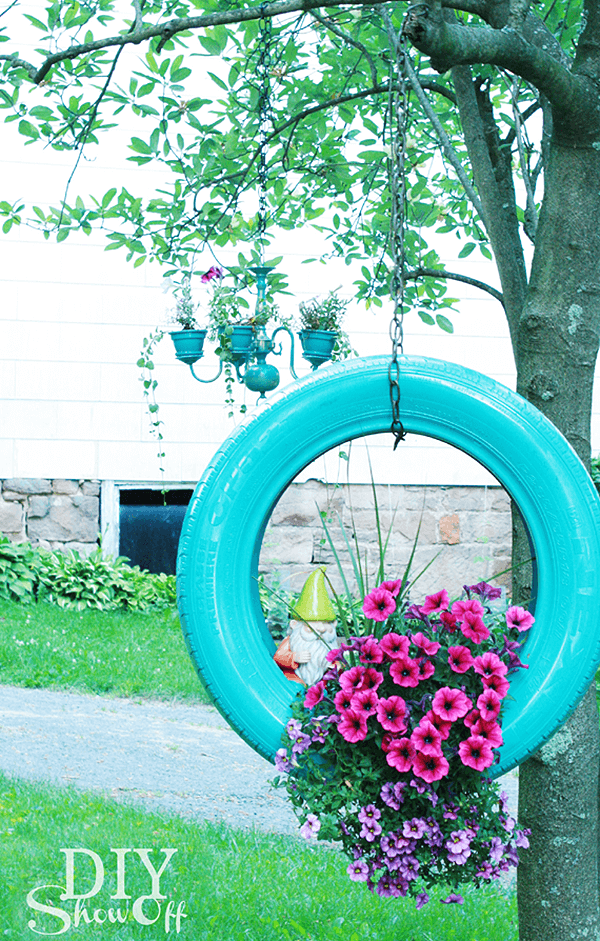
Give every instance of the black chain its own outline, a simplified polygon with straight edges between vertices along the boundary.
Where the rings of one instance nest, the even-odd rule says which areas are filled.
[[[259,80],[259,97],[258,102],[259,136],[258,177],[259,203],[257,225],[257,239],[260,256],[260,263],[263,264],[264,256],[264,239],[267,223],[267,133],[270,108],[271,86],[270,82],[271,64],[272,18],[264,16],[267,4],[263,3],[259,9],[261,15],[259,21],[259,57],[257,65],[257,76]]]
[[[391,201],[391,216],[390,235],[393,266],[391,278],[391,292],[394,305],[393,317],[390,326],[390,336],[392,343],[392,355],[388,371],[392,412],[391,432],[395,439],[393,450],[407,436],[400,417],[400,371],[398,356],[403,354],[403,336],[405,269],[404,241],[406,214],[406,189],[405,168],[408,113],[408,93],[404,65],[405,48],[404,40],[401,35],[395,42],[390,64],[389,85],[388,120],[390,139],[389,177]]]

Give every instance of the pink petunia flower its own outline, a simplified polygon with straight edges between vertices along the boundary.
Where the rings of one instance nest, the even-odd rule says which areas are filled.
[[[202,283],[208,283],[213,280],[221,280],[224,276],[223,269],[217,266],[211,266],[201,277],[200,279]]]
[[[469,599],[467,600],[457,601],[452,605],[451,612],[459,621],[463,621],[467,611],[480,616],[484,613],[484,608],[477,599]]]
[[[425,636],[421,631],[412,636],[412,643],[416,645],[425,654],[429,656],[434,656],[440,648],[441,644],[437,642],[432,641]]]
[[[393,733],[387,732],[382,736],[381,748],[384,753],[388,752],[392,746],[393,743],[398,740]]]
[[[352,698],[352,710],[367,717],[376,713],[379,700],[375,689],[366,689],[354,694]]]
[[[386,699],[379,699],[377,706],[377,718],[381,726],[388,732],[404,732],[406,729],[406,704],[403,698],[397,695],[393,695]]]
[[[348,709],[342,717],[337,727],[340,733],[346,741],[353,743],[364,740],[367,734],[367,722],[365,716]]]
[[[504,698],[508,693],[510,686],[508,681],[505,677],[494,674],[488,677],[482,677],[482,682],[484,687],[492,689],[497,693],[500,699]]]
[[[375,637],[369,635],[362,644],[360,649],[359,658],[361,662],[366,664],[373,663],[381,663],[384,658],[384,653]]]
[[[462,633],[477,644],[479,644],[490,637],[490,633],[481,616],[470,611],[466,611],[461,626]]]
[[[444,589],[432,595],[426,596],[425,601],[420,610],[425,614],[437,613],[447,609],[449,602],[449,596],[447,591]]]
[[[480,717],[471,728],[471,735],[485,738],[489,743],[492,748],[500,748],[503,744],[503,737],[501,732],[501,728],[496,721],[486,721]]]
[[[342,688],[336,694],[334,698],[334,703],[337,711],[342,714],[353,708],[353,701],[355,693],[351,688],[346,689]]]
[[[499,714],[501,707],[501,700],[497,693],[491,689],[486,689],[479,697],[477,701],[477,707],[484,721],[488,721],[495,720]]]
[[[521,607],[517,606],[508,607],[506,614],[506,623],[509,628],[516,627],[518,631],[524,631],[529,629],[535,621],[535,619],[532,614]]]
[[[450,633],[454,633],[458,628],[458,620],[456,616],[450,612],[445,611],[440,614],[440,619],[446,630]]]
[[[399,635],[393,631],[384,635],[380,642],[380,647],[388,658],[393,659],[400,657],[404,657],[409,655],[409,651],[410,641],[408,637],[404,635]]]
[[[411,736],[411,741],[417,751],[427,755],[437,755],[442,753],[441,746],[442,739],[438,730],[429,722],[423,719],[420,723],[414,730]]]
[[[373,667],[367,667],[364,671],[360,690],[377,690],[385,678],[382,673],[377,670]]]
[[[339,682],[342,689],[349,690],[358,691],[363,688],[364,675],[366,671],[366,668],[362,666],[355,666],[348,670],[342,672],[339,677]]]
[[[452,723],[444,720],[438,715],[430,709],[424,716],[423,718],[432,724],[439,733],[442,740],[446,740],[449,736],[452,727]],[[478,712],[476,716],[480,716]]]
[[[388,764],[400,772],[405,772],[411,770],[416,751],[410,739],[406,738],[402,738],[394,741],[386,754],[386,759]]]
[[[325,681],[321,680],[316,684],[312,686],[307,690],[304,701],[305,708],[310,709],[322,701],[326,684]]]
[[[386,590],[390,592],[395,599],[397,597],[402,587],[402,579],[396,579],[398,580],[385,581],[378,586],[378,587]]]
[[[403,687],[414,687],[418,686],[420,679],[419,662],[408,657],[402,657],[394,660],[390,667],[390,675],[394,682]]]
[[[396,609],[396,603],[391,592],[383,588],[376,588],[369,594],[365,598],[363,602],[363,611],[366,617],[379,622],[385,621]]]
[[[412,769],[414,774],[429,783],[439,780],[447,775],[449,770],[449,765],[447,760],[442,754],[436,755],[426,755],[418,751],[413,761]]]
[[[491,766],[494,760],[492,749],[488,740],[481,736],[473,735],[459,744],[459,755],[463,764],[472,768],[478,771],[482,771]]]
[[[432,661],[425,657],[422,657],[417,660],[419,667],[419,680],[425,680],[429,678],[435,674],[435,667]]]
[[[431,709],[444,720],[449,722],[453,722],[460,718],[464,717],[471,709],[473,704],[469,698],[459,689],[448,687],[444,687],[437,691],[433,699]]]
[[[453,671],[461,674],[466,672],[474,664],[474,659],[469,648],[462,645],[457,645],[448,648],[448,663]]]
[[[487,652],[474,658],[474,671],[483,677],[487,677],[495,674],[501,676],[506,674],[508,668],[500,659],[497,654],[491,651]]]

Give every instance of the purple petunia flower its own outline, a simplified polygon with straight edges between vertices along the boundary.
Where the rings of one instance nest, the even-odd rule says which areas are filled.
[[[464,904],[464,898],[456,893],[451,893],[444,899],[439,900],[444,904]]]
[[[305,822],[300,829],[300,835],[308,841],[316,837],[321,827],[320,820],[313,814],[308,814]]]

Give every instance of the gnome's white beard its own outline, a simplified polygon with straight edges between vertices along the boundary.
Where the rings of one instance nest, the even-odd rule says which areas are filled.
[[[294,620],[289,623],[291,627],[290,636],[290,648],[292,652],[310,652],[310,660],[306,663],[302,663],[295,669],[295,673],[310,687],[319,681],[330,665],[326,658],[327,652],[331,649],[339,646],[335,630],[336,622],[329,622],[324,633],[317,633],[306,623]]]

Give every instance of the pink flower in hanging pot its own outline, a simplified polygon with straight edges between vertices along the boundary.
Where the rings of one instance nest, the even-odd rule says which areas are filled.
[[[480,736],[472,735],[466,741],[459,743],[459,755],[463,764],[472,768],[478,771],[482,771],[491,766],[494,760],[492,749],[488,740]]]
[[[444,687],[436,692],[432,702],[432,711],[439,715],[444,721],[453,722],[460,718],[464,717],[471,709],[473,704],[469,698],[459,689],[448,687]]]
[[[447,775],[449,771],[449,764],[445,757],[441,754],[429,755],[417,752],[413,761],[412,769],[414,774],[429,783],[439,780]]]
[[[518,606],[511,606],[506,613],[506,621],[509,628],[516,627],[518,631],[524,631],[529,629],[536,619],[527,611],[523,608]]]
[[[383,588],[376,588],[369,594],[365,598],[363,602],[363,611],[366,617],[379,622],[385,621],[396,609],[396,603],[391,592]]]
[[[385,655],[391,659],[396,659],[400,657],[408,657],[410,641],[407,636],[391,632],[384,635],[380,642],[380,647],[383,651]]]
[[[449,596],[447,591],[444,589],[432,595],[426,596],[424,604],[420,607],[423,614],[427,614],[438,613],[447,610],[449,602]]]

